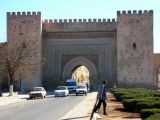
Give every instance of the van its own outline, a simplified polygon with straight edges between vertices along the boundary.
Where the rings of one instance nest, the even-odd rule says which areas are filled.
[[[68,79],[67,81],[66,79],[66,85],[69,91],[69,93],[76,93],[76,91],[77,85],[76,80],[72,79]]]

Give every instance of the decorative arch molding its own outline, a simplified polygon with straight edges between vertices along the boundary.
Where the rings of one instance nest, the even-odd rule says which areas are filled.
[[[78,66],[84,65],[82,66],[85,66],[89,71],[90,75],[89,79],[90,77],[90,83],[92,88],[95,89],[96,85],[95,86],[95,81],[97,81],[98,77],[98,73],[96,68],[94,64],[89,60],[86,58],[82,56],[78,57],[72,59],[65,65],[63,70],[62,71],[62,78],[63,80],[70,79],[70,78],[72,75],[73,70]]]

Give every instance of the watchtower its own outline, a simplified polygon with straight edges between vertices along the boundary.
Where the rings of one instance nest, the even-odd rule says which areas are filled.
[[[41,86],[42,77],[41,76],[41,55],[42,57],[41,48],[42,44],[40,43],[42,42],[41,37],[42,26],[41,19],[41,13],[39,12],[26,12],[20,12],[14,13],[16,12],[9,13],[8,11],[7,16],[7,41],[12,44],[15,44],[24,41],[28,48],[29,46],[30,50],[30,57],[29,57],[25,60],[26,66],[25,68],[17,73],[17,78],[15,79],[20,79],[22,84],[21,83],[22,88],[29,89],[30,89],[35,86]],[[30,72],[30,74],[25,73],[27,72]]]
[[[133,11],[133,13],[130,11],[127,12],[125,11],[120,12],[119,10],[117,13],[117,73],[118,83],[120,86],[141,87],[146,87],[151,88],[154,86],[153,75],[153,12],[152,10],[148,11],[144,10],[146,11]]]

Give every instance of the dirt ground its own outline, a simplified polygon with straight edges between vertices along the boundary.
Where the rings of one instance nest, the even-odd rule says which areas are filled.
[[[107,93],[108,100],[107,101],[107,107],[108,115],[103,115],[102,106],[101,107],[100,111],[97,113],[102,117],[104,117],[100,120],[141,120],[140,115],[137,113],[128,112],[124,111],[123,104],[121,102],[117,102],[114,97],[113,94],[109,93]]]

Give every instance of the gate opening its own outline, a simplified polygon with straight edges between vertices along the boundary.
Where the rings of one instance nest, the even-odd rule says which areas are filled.
[[[82,82],[87,83],[89,83],[89,70],[84,66],[78,66],[73,70],[72,75],[72,77],[71,78],[76,80],[78,84],[79,83],[84,83]]]

